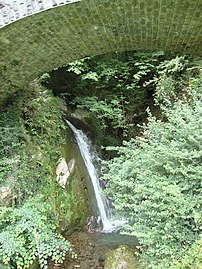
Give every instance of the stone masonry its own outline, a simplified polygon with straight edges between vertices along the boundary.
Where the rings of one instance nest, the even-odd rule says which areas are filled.
[[[0,3],[0,28],[1,28],[24,17],[32,15],[42,11],[46,10],[62,5],[79,1],[80,0],[25,0],[1,0]]]
[[[79,1],[57,0],[0,0],[0,102],[4,101],[15,92],[19,90],[23,90],[31,81],[45,72],[49,71],[70,61],[86,56],[96,55],[114,51],[137,50],[147,50],[154,51],[161,50],[192,54],[202,56],[202,0],[83,0]]]

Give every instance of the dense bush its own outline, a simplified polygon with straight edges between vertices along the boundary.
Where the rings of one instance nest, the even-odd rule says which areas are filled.
[[[184,255],[177,260],[174,260],[171,266],[172,269],[201,269],[202,259],[202,239],[200,236],[200,239],[195,242],[187,251]]]
[[[126,232],[137,236],[141,243],[148,249],[144,252],[143,259],[147,264],[147,268],[156,268],[161,269],[170,268],[172,260],[179,258],[198,238],[200,230],[202,205],[201,200],[202,187],[201,183],[202,169],[201,171],[202,148],[201,142],[202,140],[202,112],[201,85],[199,88],[199,79],[192,81],[191,87],[194,87],[192,98],[188,96],[189,102],[178,101],[171,107],[164,107],[164,112],[165,122],[158,120],[150,114],[148,118],[148,124],[144,125],[142,135],[135,139],[124,143],[124,146],[115,148],[118,152],[118,156],[107,163],[107,169],[103,178],[108,181],[107,192],[112,201],[116,211],[122,215],[129,221],[125,228]]]
[[[53,213],[54,211],[50,205],[42,200],[42,197],[38,197],[27,202],[21,208],[4,207],[0,208],[0,266],[5,265],[10,269],[22,269],[30,268],[30,265],[37,261],[42,269],[48,268],[48,262],[62,263],[65,257],[68,252],[74,254],[70,245],[70,243],[57,233],[57,218]]]

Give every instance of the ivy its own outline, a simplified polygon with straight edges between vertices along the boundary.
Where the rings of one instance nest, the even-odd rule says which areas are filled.
[[[38,197],[26,202],[22,207],[14,209],[15,208],[4,207],[0,208],[0,262],[5,265],[10,269],[14,268],[21,269],[21,268],[26,269],[37,260],[41,268],[44,269],[48,268],[48,262],[51,261],[58,264],[63,262],[66,254],[69,253],[75,256],[74,252],[72,250],[70,243],[57,233],[57,220],[50,205],[42,199],[43,197]]]

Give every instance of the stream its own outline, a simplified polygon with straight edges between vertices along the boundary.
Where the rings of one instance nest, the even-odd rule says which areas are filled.
[[[107,199],[103,194],[102,190],[99,183],[99,179],[97,171],[93,162],[93,159],[97,157],[93,155],[96,154],[91,151],[91,142],[82,130],[77,129],[67,120],[65,120],[66,122],[73,132],[79,148],[86,167],[93,186],[95,196],[99,212],[98,213],[100,219],[102,223],[102,232],[105,233],[110,233],[117,230],[118,228],[112,221],[110,210]]]
[[[133,236],[123,235],[116,233],[107,234],[103,233],[95,233],[91,234],[83,232],[76,232],[69,236],[68,235],[68,239],[71,243],[73,248],[77,255],[77,258],[71,258],[68,254],[64,262],[60,267],[62,269],[73,269],[77,268],[84,269],[103,269],[104,267],[105,254],[110,251],[117,248],[121,245],[127,245],[134,249],[139,245],[136,237]],[[53,268],[56,269],[58,268]]]
[[[83,131],[76,128],[67,120],[65,120],[66,123],[72,131],[76,140],[78,146],[82,157],[88,172],[92,185],[97,205],[98,212],[97,213],[98,217],[97,221],[100,226],[100,232],[89,233],[87,232],[75,232],[70,235],[66,236],[72,245],[73,249],[77,255],[77,258],[72,258],[67,255],[64,263],[60,266],[55,265],[53,269],[61,268],[62,269],[73,269],[77,268],[88,269],[103,269],[104,267],[105,254],[121,245],[128,245],[132,248],[135,248],[138,244],[137,238],[132,236],[122,235],[118,233],[124,221],[114,221],[110,213],[109,203],[104,195],[100,186],[98,173],[96,168],[94,164],[94,160],[96,157],[96,153],[92,149],[91,141],[88,138],[83,132]]]

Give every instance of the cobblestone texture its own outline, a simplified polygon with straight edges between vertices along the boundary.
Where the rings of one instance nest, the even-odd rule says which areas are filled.
[[[0,101],[4,100],[17,90],[22,90],[32,80],[43,73],[70,61],[89,55],[97,55],[112,51],[139,50],[165,50],[202,56],[202,0],[83,0],[79,1],[55,0],[27,0],[27,3],[22,0],[0,0]]]
[[[37,13],[46,10],[62,5],[79,1],[81,0],[25,0],[1,0],[0,3],[0,28],[1,28],[24,17],[26,17]]]

